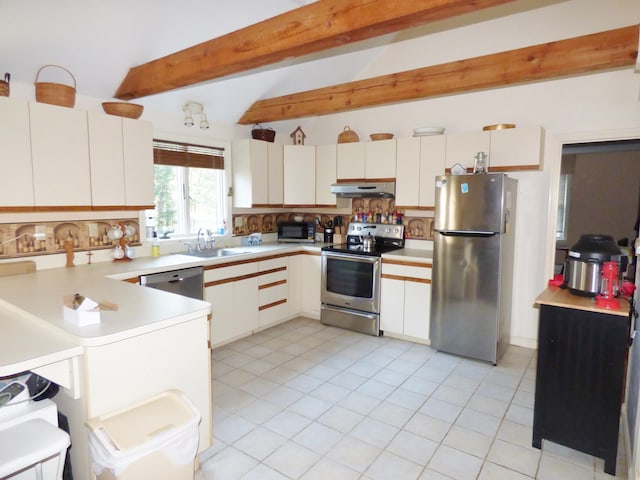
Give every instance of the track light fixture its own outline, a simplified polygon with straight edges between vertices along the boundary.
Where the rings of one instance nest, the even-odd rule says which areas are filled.
[[[186,102],[183,107],[183,111],[185,114],[184,125],[190,127],[195,124],[194,119],[194,115],[200,116],[200,124],[199,122],[200,129],[204,130],[209,129],[209,124],[203,105],[199,103],[193,102]]]

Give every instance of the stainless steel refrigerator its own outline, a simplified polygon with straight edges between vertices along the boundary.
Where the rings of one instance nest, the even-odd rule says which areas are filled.
[[[433,261],[430,333],[431,345],[438,350],[490,362],[495,365],[509,343],[513,278],[516,195],[517,181],[501,173],[471,175],[448,175],[436,177],[436,188],[434,231],[434,257]]]

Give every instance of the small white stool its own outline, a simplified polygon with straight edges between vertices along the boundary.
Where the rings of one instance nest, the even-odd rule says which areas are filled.
[[[35,468],[36,478],[40,480],[44,480],[42,474],[42,463],[47,460],[56,456],[58,457],[58,463],[56,479],[62,479],[66,451],[70,443],[69,435],[62,430],[41,419],[33,419],[13,426],[0,431],[0,479],[31,468]]]

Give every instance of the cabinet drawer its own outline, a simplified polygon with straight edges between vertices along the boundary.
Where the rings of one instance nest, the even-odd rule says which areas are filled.
[[[258,282],[259,288],[263,288],[263,286],[267,286],[275,283],[284,282],[286,283],[288,279],[288,275],[286,270],[281,270],[277,271],[274,271],[270,273],[263,274],[259,274]]]
[[[248,275],[256,274],[258,270],[258,262],[250,262],[250,263],[210,269],[205,269],[204,274],[204,279],[205,283],[208,282],[223,280],[242,279],[241,277],[244,277]]]
[[[288,266],[288,260],[287,256],[282,258],[274,258],[266,260],[262,260],[258,262],[258,271],[262,272],[264,271],[276,269],[284,267],[287,268]]]
[[[392,264],[383,262],[381,271],[383,275],[390,275],[400,277],[404,277],[405,280],[417,279],[430,280],[432,271],[431,267],[423,267],[411,265]]]
[[[285,283],[271,286],[266,288],[259,289],[258,295],[259,301],[258,300],[259,308],[277,302],[281,300],[286,300],[288,296],[288,287]]]

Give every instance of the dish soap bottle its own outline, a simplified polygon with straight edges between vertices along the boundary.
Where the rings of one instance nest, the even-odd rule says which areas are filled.
[[[160,256],[160,248],[159,241],[157,236],[157,232],[154,231],[151,249],[151,253],[152,257],[156,257]]]

